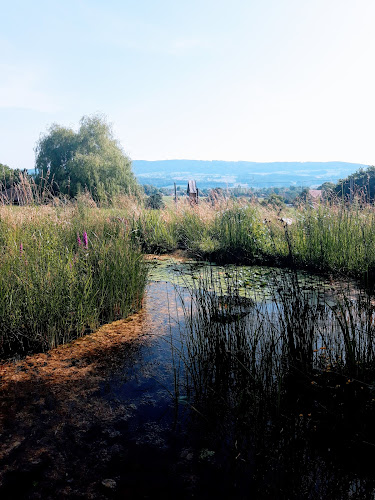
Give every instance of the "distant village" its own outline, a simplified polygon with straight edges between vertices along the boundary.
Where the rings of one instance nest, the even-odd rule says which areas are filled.
[[[328,188],[333,188],[330,182],[328,187],[324,185],[319,189],[303,188],[299,186],[258,188],[232,187],[224,188],[220,187],[212,188],[204,188],[200,189],[196,180],[190,179],[185,187],[175,184],[173,188],[165,187],[157,188],[156,186],[145,184],[143,186],[146,196],[152,196],[158,193],[162,196],[171,197],[175,200],[183,198],[188,198],[191,204],[198,204],[200,200],[207,200],[212,201],[225,198],[238,198],[257,199],[261,202],[275,204],[293,204],[297,202],[309,200],[312,204],[317,203],[324,198]]]

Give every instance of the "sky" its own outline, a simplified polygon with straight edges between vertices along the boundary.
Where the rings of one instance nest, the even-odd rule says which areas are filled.
[[[53,123],[77,129],[82,116],[100,113],[105,115],[126,154],[135,160],[189,159],[238,161],[343,161],[373,165],[375,136],[375,0],[43,0],[0,0],[1,16],[0,47],[0,162],[15,168],[34,168],[34,145]]]

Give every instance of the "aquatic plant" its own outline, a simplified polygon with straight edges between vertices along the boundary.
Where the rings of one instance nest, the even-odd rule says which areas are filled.
[[[351,442],[360,431],[363,440],[374,442],[375,434],[370,423],[375,416],[373,397],[375,374],[375,310],[372,297],[364,290],[359,290],[354,294],[348,289],[337,287],[334,291],[305,285],[294,272],[276,273],[270,278],[271,295],[260,294],[255,298],[244,293],[235,272],[225,277],[226,283],[212,268],[187,284],[188,292],[177,289],[184,312],[185,330],[181,329],[179,343],[173,347],[184,365],[180,378],[179,394],[186,394],[190,403],[210,424],[217,432],[226,435],[226,445],[246,456],[249,450],[240,449],[232,432],[233,427],[240,426],[242,435],[251,435],[252,439],[267,440],[267,432],[280,433],[285,427],[298,427],[298,433],[308,439],[324,434],[327,426],[335,430],[328,439],[334,443]],[[301,419],[309,415],[302,428]]]

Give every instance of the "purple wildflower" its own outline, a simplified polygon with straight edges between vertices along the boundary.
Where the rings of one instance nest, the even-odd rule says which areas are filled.
[[[85,248],[87,249],[88,247],[88,238],[87,233],[85,230],[83,233],[83,243]]]
[[[82,246],[82,242],[80,238],[78,231],[77,234],[77,241],[79,246]]]

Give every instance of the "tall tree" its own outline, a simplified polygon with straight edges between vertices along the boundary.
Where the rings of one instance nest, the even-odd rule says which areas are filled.
[[[366,169],[360,169],[343,180],[339,180],[334,189],[335,193],[339,196],[342,196],[347,199],[351,199],[355,195],[361,195],[366,202],[374,202],[375,198],[375,166],[370,166]]]
[[[8,166],[4,164],[0,163],[0,190],[9,188],[19,183],[22,177],[26,178],[28,175],[26,170],[22,171],[19,169],[13,169]]]
[[[95,115],[93,116],[84,116],[81,120],[78,132],[56,124],[52,125],[46,134],[40,138],[35,148],[36,156],[36,177],[37,181],[48,177],[53,183],[54,190],[74,197],[81,191],[88,189],[96,201],[107,201],[117,194],[140,194],[140,188],[132,171],[130,160],[114,137],[111,127],[102,116]]]

